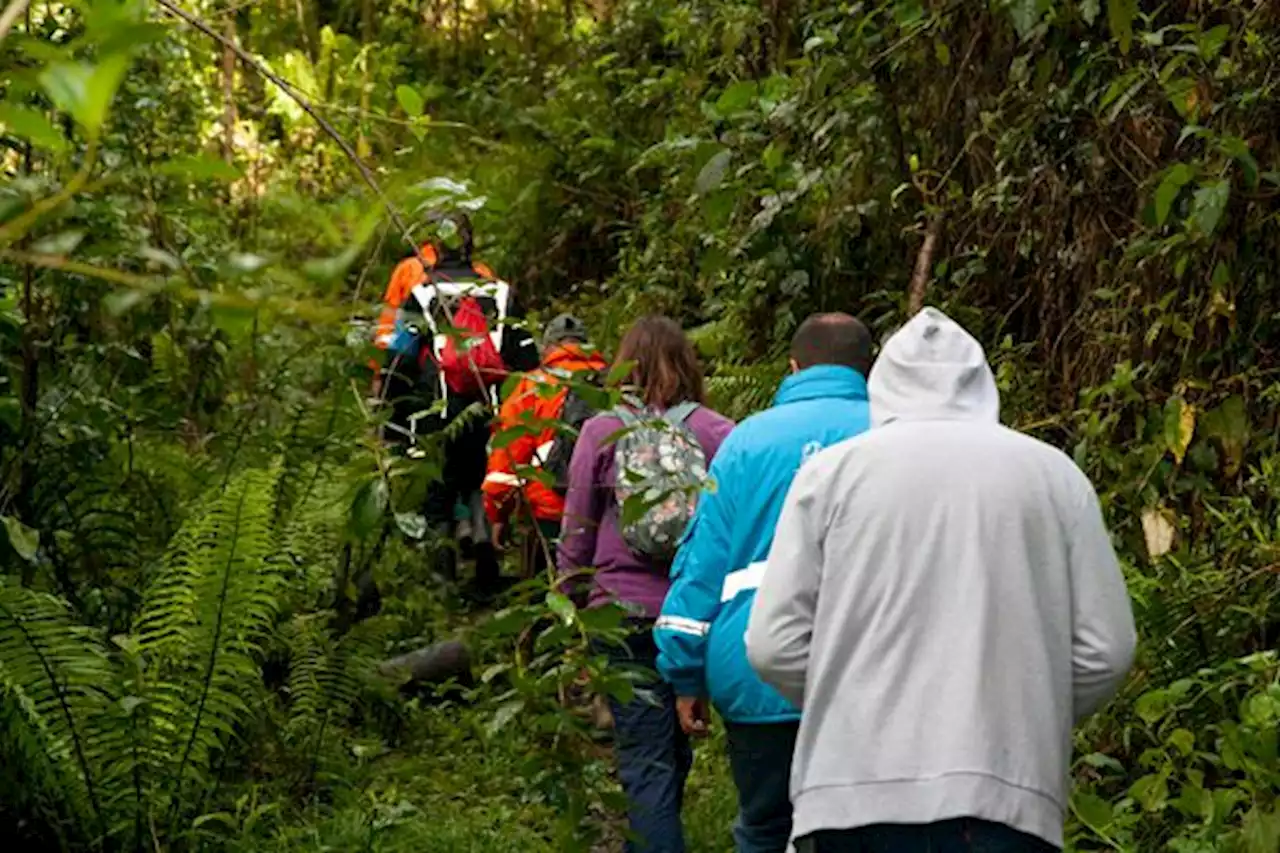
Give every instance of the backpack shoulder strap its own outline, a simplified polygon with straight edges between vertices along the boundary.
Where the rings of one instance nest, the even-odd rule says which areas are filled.
[[[664,419],[673,425],[681,425],[699,408],[699,404],[695,402],[686,401],[670,408],[664,414]]]
[[[619,405],[610,411],[609,414],[618,417],[626,428],[631,428],[640,424],[640,417],[631,409],[624,405]]]

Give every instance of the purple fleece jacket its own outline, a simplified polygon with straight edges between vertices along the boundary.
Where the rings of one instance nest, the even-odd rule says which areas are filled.
[[[575,447],[570,465],[561,539],[557,551],[558,570],[563,575],[594,566],[594,581],[589,598],[589,607],[615,600],[653,620],[658,616],[669,586],[669,565],[657,565],[631,551],[622,538],[618,524],[618,507],[614,492],[614,443],[606,441],[624,426],[616,415],[602,414],[585,421]],[[734,425],[732,421],[708,408],[699,406],[685,422],[699,441],[709,464]]]

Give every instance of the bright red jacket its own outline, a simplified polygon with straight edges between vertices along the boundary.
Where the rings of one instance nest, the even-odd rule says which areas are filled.
[[[558,432],[550,423],[560,417],[569,389],[560,386],[553,395],[546,392],[545,385],[562,386],[562,381],[551,370],[573,373],[604,370],[607,364],[599,354],[585,352],[579,345],[570,343],[552,347],[545,356],[539,369],[526,375],[502,405],[494,428],[495,434],[524,425],[549,424],[537,433],[527,432],[491,451],[483,488],[485,511],[491,523],[506,522],[514,506],[521,479],[516,472],[517,466],[538,465],[535,459],[544,460]],[[564,500],[554,489],[540,482],[525,477],[524,496],[537,519],[558,522],[563,514]]]

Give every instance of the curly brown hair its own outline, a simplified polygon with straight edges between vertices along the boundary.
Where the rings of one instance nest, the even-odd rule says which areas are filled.
[[[665,409],[683,402],[705,403],[704,377],[702,367],[695,351],[680,325],[670,318],[662,315],[649,315],[636,321],[623,337],[618,349],[615,364],[634,363],[627,383],[638,388],[643,401],[648,406]]]

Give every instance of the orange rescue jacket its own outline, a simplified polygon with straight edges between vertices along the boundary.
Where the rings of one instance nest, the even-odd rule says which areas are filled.
[[[394,336],[397,313],[414,288],[428,280],[422,262],[415,256],[410,256],[399,263],[394,270],[383,298],[383,305],[375,331],[375,343],[378,348],[385,349]],[[430,244],[424,244],[420,249],[422,256],[433,268],[439,259],[434,247]],[[473,261],[472,267],[477,275],[490,279],[496,278],[492,270],[480,261]]]
[[[557,386],[562,382],[550,370],[574,373],[591,370],[600,371],[608,365],[599,354],[585,352],[578,344],[556,345],[545,355],[541,367],[525,376],[502,405],[494,428],[496,433],[524,425],[535,426],[555,420],[560,416],[569,389],[561,387],[552,395],[538,388],[548,385]],[[483,487],[485,511],[491,523],[502,523],[510,515],[521,479],[516,472],[517,466],[538,465],[534,458],[544,459],[557,435],[555,427],[549,425],[535,434],[531,432],[520,435],[512,441],[492,450]],[[559,521],[563,513],[564,500],[553,488],[531,479],[525,478],[524,495],[537,520]]]

